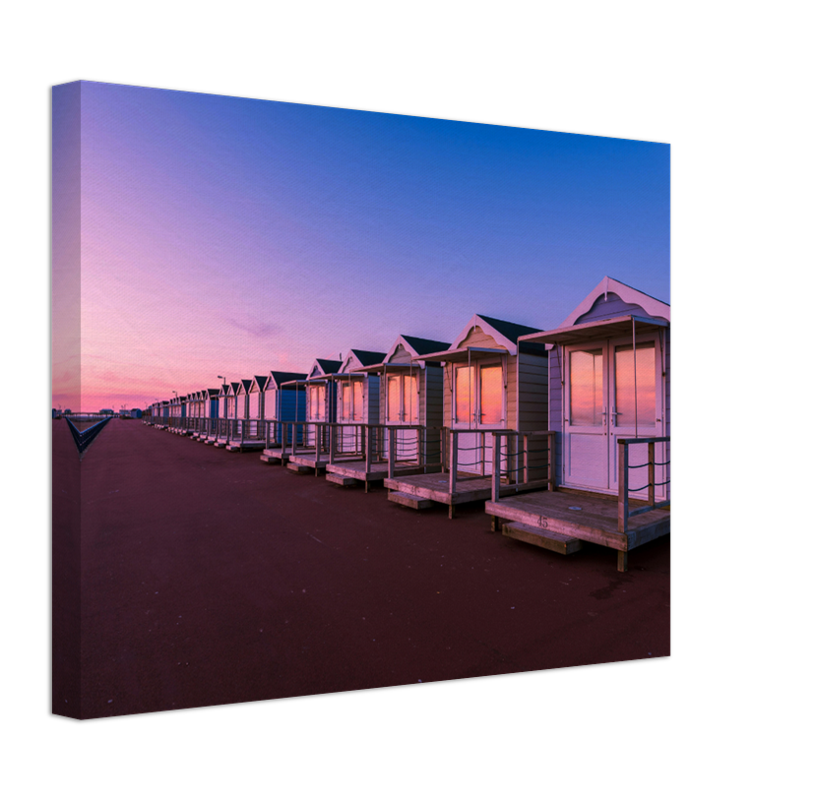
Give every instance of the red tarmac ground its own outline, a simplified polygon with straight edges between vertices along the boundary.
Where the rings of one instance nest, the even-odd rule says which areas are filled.
[[[386,490],[343,489],[318,478],[263,464],[256,453],[231,453],[145,426],[138,420],[113,420],[87,450],[76,478],[77,453],[64,421],[54,422],[54,712],[89,718],[510,673],[670,655],[670,536],[630,552],[628,573],[617,573],[615,552],[594,546],[564,557],[492,533],[481,501],[460,509],[451,521],[444,506],[419,513],[388,502]],[[75,553],[77,512],[81,514],[81,567]],[[72,625],[81,606],[81,634]],[[82,486],[77,502],[69,482]]]

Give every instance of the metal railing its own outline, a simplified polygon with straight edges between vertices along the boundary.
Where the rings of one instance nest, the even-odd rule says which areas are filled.
[[[387,448],[388,478],[394,478],[398,464],[408,464],[424,471],[443,469],[443,428],[409,424],[382,426],[387,435]]]
[[[66,416],[65,419],[80,454],[81,455],[99,433],[101,432],[112,417],[108,416],[102,417],[88,427],[81,431],[79,427],[71,418]],[[78,414],[75,418],[81,423],[91,420],[86,418],[80,418]]]
[[[665,481],[656,483],[656,466],[668,467],[671,459],[667,459],[663,462],[656,462],[656,443],[670,443],[670,437],[647,437],[645,438],[617,438],[618,452],[618,531],[625,534],[628,530],[628,524],[631,517],[670,505],[670,500],[655,502],[656,486],[669,485],[670,481],[667,477]],[[629,446],[646,444],[648,449],[647,461],[643,464],[629,465]],[[632,490],[629,485],[629,470],[648,469],[646,484]],[[633,492],[640,492],[647,488],[647,505],[631,510],[629,506],[629,494]]]
[[[498,502],[501,495],[514,494],[524,491],[546,488],[550,491],[555,491],[555,431],[494,431],[492,486],[492,502]]]

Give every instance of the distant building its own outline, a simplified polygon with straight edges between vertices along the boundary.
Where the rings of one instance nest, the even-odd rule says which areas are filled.
[[[100,412],[101,415],[110,416],[114,416],[115,414],[114,410],[112,409],[101,409]]]
[[[135,419],[142,418],[143,414],[142,410],[140,409],[131,409],[130,412],[130,416]]]

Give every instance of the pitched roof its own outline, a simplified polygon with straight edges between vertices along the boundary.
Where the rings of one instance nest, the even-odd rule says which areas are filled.
[[[362,350],[352,348],[349,352],[354,354],[362,366],[367,366],[382,363],[387,353]]]
[[[270,373],[271,380],[274,380],[275,385],[279,387],[282,383],[297,380],[305,380],[308,376],[304,373],[299,373],[273,370]]]
[[[317,358],[316,361],[325,374],[331,374],[339,371],[342,363],[341,361],[328,359],[323,359]]]
[[[405,340],[413,349],[417,355],[436,352],[444,350],[450,347],[450,343],[441,342],[412,336],[401,335],[401,338]]]
[[[482,314],[478,314],[479,317],[490,325],[508,339],[517,344],[518,338],[521,336],[542,331],[541,329],[495,319]]]
[[[601,296],[607,296],[610,292],[616,295],[626,304],[639,306],[649,316],[670,321],[670,305],[613,278],[605,276],[600,282],[569,315],[561,324],[559,328],[574,326],[585,314],[589,313]],[[619,313],[619,308],[610,313]]]
[[[254,376],[254,383],[257,384],[259,391],[263,391],[265,388],[269,380],[269,376]]]

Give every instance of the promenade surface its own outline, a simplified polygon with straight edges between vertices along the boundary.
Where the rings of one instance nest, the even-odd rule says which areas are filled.
[[[231,453],[147,427],[137,420],[113,420],[87,450],[74,485],[80,482],[81,546],[80,588],[81,654],[78,684],[82,710],[55,686],[54,711],[87,718],[446,680],[668,655],[670,643],[670,536],[631,551],[628,573],[617,573],[615,552],[591,546],[569,557],[560,556],[492,533],[481,501],[459,509],[455,520],[448,520],[446,506],[419,513],[388,502],[386,490],[343,489],[319,478],[260,463],[258,454]],[[77,506],[54,481],[54,559],[71,557],[61,543],[60,515]],[[54,429],[54,471],[73,462],[57,420]],[[56,631],[54,652],[64,661],[74,642],[69,631]],[[71,610],[56,607],[69,592],[55,593],[54,621],[68,626]]]

